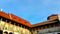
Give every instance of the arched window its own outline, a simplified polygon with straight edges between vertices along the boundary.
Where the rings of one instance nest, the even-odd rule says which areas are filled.
[[[11,31],[9,34],[13,34]]]
[[[0,30],[0,34],[3,34],[3,32],[4,31]]]
[[[4,32],[4,34],[8,34],[8,32]]]
[[[39,30],[38,32],[37,30],[37,34],[40,34]]]

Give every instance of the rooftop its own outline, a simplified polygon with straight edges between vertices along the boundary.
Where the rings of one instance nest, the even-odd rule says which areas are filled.
[[[32,24],[31,26],[30,22],[22,18],[15,15],[11,13],[6,13],[2,11],[0,11],[0,16],[4,17],[17,22],[18,23],[31,27],[40,26],[45,24],[49,24],[53,22],[53,20],[58,19],[58,18],[57,14],[53,14],[49,16],[48,15],[47,21],[36,23],[38,24]]]

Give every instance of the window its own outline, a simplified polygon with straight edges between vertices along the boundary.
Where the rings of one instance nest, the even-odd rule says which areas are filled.
[[[12,24],[10,24],[9,30],[13,31],[12,30],[14,29]]]
[[[50,26],[53,27],[53,25]]]
[[[0,21],[0,29],[3,30],[5,25],[5,22],[4,21]]]
[[[37,34],[40,34],[39,30],[38,32],[37,30]]]

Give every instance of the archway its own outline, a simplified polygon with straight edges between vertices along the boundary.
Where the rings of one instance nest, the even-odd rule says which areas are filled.
[[[8,34],[8,32],[4,32],[4,34]]]
[[[9,34],[13,34],[11,31]]]

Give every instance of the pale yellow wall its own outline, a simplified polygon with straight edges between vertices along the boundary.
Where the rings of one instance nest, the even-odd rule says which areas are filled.
[[[26,34],[31,34],[31,32],[27,29],[23,28],[19,26],[13,25],[11,24],[0,20],[0,29],[1,27],[5,29],[2,30],[6,31],[5,30],[14,32],[16,34],[23,34],[21,33]],[[7,28],[7,29],[6,30],[6,28]]]
[[[58,18],[60,21],[60,15],[59,13]]]

